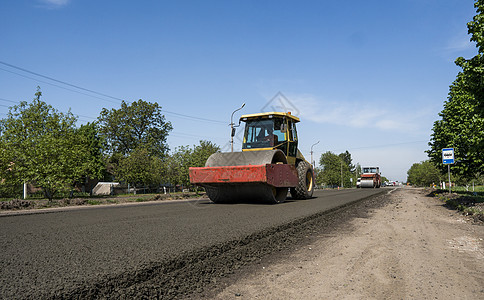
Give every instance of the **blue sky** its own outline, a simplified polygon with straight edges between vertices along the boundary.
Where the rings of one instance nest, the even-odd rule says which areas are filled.
[[[459,70],[452,62],[459,56],[470,58],[476,54],[475,45],[469,41],[466,24],[475,14],[472,0],[320,1],[151,1],[36,0],[19,0],[0,2],[0,61],[42,75],[109,96],[100,96],[0,63],[0,118],[4,117],[13,101],[32,100],[38,84],[43,92],[43,100],[61,111],[70,110],[79,116],[79,123],[95,120],[102,108],[120,108],[120,99],[131,101],[140,99],[161,104],[174,128],[168,140],[171,147],[197,144],[200,139],[210,140],[228,150],[230,114],[245,101],[246,105],[240,113],[255,113],[282,103],[301,118],[299,126],[300,149],[309,161],[311,144],[321,141],[313,148],[316,161],[326,151],[340,153],[349,150],[355,164],[380,166],[383,175],[394,180],[405,181],[407,171],[413,163],[425,160],[432,126],[448,94],[448,88]],[[238,140],[234,148],[241,149]]]

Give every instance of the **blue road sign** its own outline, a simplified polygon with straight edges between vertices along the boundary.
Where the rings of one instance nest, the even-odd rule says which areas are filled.
[[[442,149],[442,156],[443,164],[454,164],[454,148],[446,148]]]

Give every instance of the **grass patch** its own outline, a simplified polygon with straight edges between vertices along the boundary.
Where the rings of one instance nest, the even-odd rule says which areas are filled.
[[[472,185],[466,187],[462,186],[452,187],[452,192],[461,193],[471,193],[475,192],[479,194],[480,193],[484,193],[484,186],[474,186],[474,188],[473,189]],[[472,190],[474,189],[474,191]],[[447,190],[448,192],[448,189]]]
[[[429,193],[429,196],[436,197],[443,201],[448,208],[453,209],[460,211],[464,214],[473,217],[475,221],[479,221],[484,222],[484,186],[476,187],[474,192],[470,191],[466,191],[466,189],[462,187],[456,188],[450,195],[447,190],[437,189],[439,190],[434,190]]]
[[[87,203],[90,205],[100,205],[101,203],[101,201],[90,199],[92,200],[88,200]]]

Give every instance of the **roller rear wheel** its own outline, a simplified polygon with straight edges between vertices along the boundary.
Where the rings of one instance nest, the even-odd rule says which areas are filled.
[[[304,161],[300,161],[297,166],[298,178],[298,185],[291,189],[291,196],[295,199],[307,199],[312,197],[314,189],[314,175],[313,170],[310,164]]]
[[[284,202],[287,196],[288,188],[279,188],[264,184],[242,184],[238,185],[230,185],[208,186],[205,187],[207,195],[212,202],[217,203],[222,203],[245,202],[243,201],[252,202],[261,202],[275,204]]]

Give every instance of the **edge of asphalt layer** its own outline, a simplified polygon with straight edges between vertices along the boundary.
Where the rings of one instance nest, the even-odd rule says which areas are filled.
[[[161,298],[168,299],[189,296],[217,290],[221,288],[220,283],[230,279],[231,274],[248,266],[258,263],[263,259],[280,254],[286,253],[298,245],[307,241],[316,234],[331,232],[341,225],[355,218],[363,218],[368,216],[368,211],[372,209],[386,204],[385,197],[393,191],[383,190],[379,193],[365,197],[332,209],[301,218],[287,223],[251,234],[243,238],[213,245],[190,252],[185,252],[172,259],[158,262],[149,262],[134,269],[126,270],[122,274],[109,275],[82,282],[77,283],[71,288],[46,292],[39,296],[43,298],[57,299],[88,298]]]
[[[3,217],[15,216],[24,215],[41,214],[56,213],[77,210],[101,209],[107,207],[111,208],[116,207],[133,206],[150,205],[154,205],[164,203],[169,203],[184,202],[204,200],[209,200],[205,196],[200,198],[192,199],[185,199],[163,200],[158,200],[139,202],[131,202],[112,204],[86,205],[68,206],[60,207],[44,208],[30,209],[8,210],[0,211],[0,218]]]

